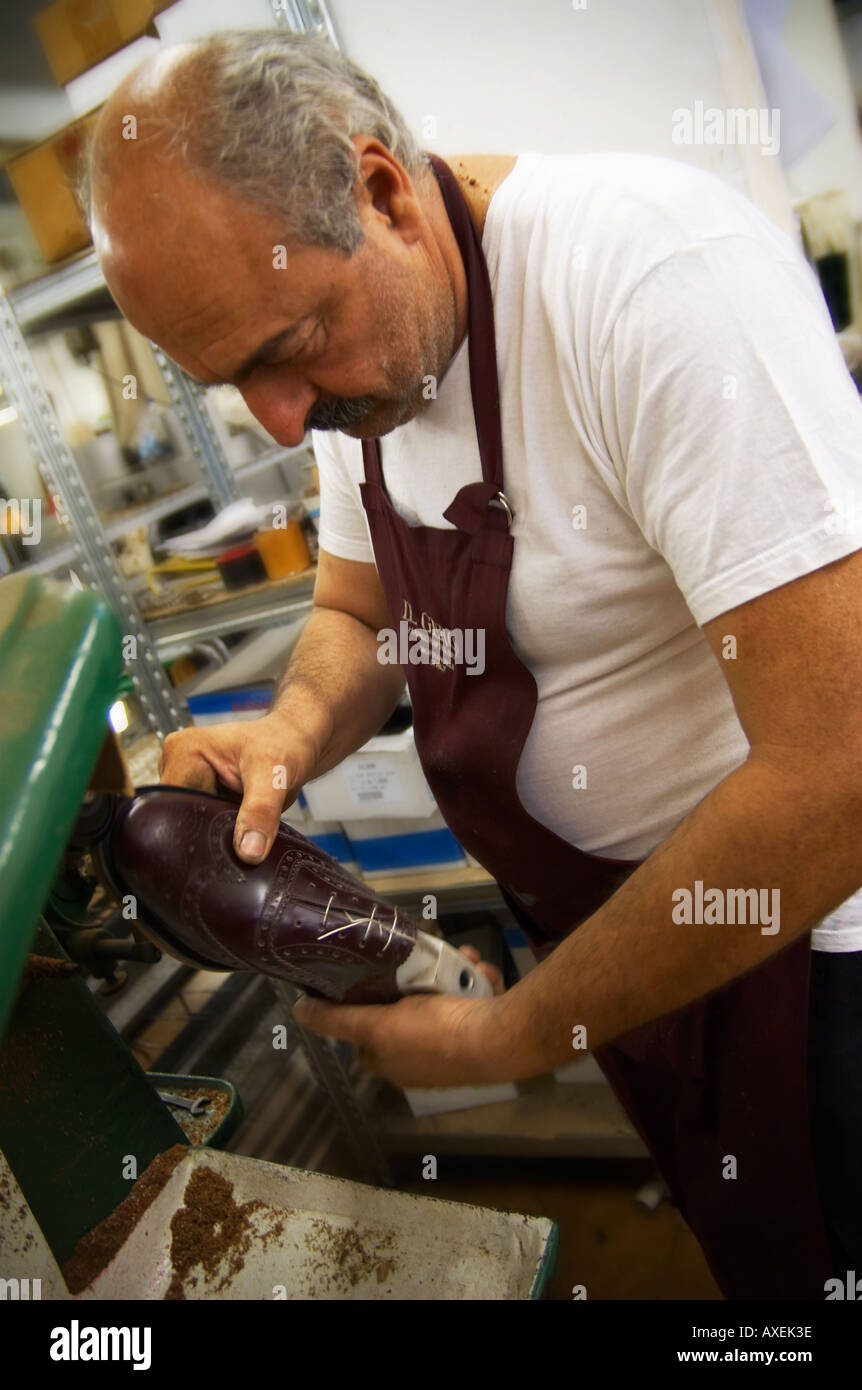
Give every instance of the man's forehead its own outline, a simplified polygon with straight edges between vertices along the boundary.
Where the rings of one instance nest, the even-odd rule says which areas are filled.
[[[298,350],[305,327],[311,329],[313,317],[335,305],[357,267],[332,249],[297,245],[286,234],[283,220],[277,213],[249,202],[211,178],[198,176],[181,167],[167,169],[156,160],[137,161],[133,156],[97,207],[93,228],[95,245],[108,285],[124,315],[141,333],[155,341],[196,379],[233,379],[270,340],[292,328],[298,336],[278,344],[282,353]]]
[[[248,371],[254,358],[263,361],[277,350],[280,355],[298,350],[303,338],[312,332],[316,320],[336,304],[344,288],[325,273],[315,274],[314,256],[275,272],[271,259],[260,264],[241,260],[195,261],[193,274],[180,260],[160,265],[157,256],[147,262],[136,257],[131,266],[106,267],[106,280],[123,313],[138,330],[157,343],[194,378],[205,385],[217,380],[237,380]]]
[[[149,169],[140,182],[131,168],[122,188],[117,187],[93,215],[94,245],[109,282],[114,278],[130,292],[156,298],[178,294],[181,299],[229,299],[234,292],[289,300],[301,313],[306,311],[320,277],[332,278],[332,257],[318,248],[294,246],[284,239],[281,218],[195,180],[161,179]]]
[[[245,342],[250,352],[289,332],[297,337],[329,297],[325,283],[318,288],[307,276],[270,280],[267,284],[246,275],[186,275],[179,265],[173,277],[160,279],[156,266],[152,275],[105,274],[108,286],[131,323],[147,336],[167,345],[169,339],[178,349],[193,352],[213,343],[236,344],[241,356]]]

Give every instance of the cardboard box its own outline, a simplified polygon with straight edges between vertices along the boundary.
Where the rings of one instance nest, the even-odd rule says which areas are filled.
[[[397,734],[376,736],[325,775],[306,785],[303,790],[312,814],[319,819],[349,821],[389,818],[429,818],[436,809],[436,804],[424,776],[414,742],[413,729],[409,728]]]
[[[344,821],[344,829],[357,863],[364,874],[398,873],[421,867],[458,867],[466,864],[463,849],[447,827],[441,813],[437,811],[429,817],[417,818]]]
[[[519,1094],[515,1083],[480,1083],[473,1085],[450,1087],[405,1089],[403,1092],[412,1114],[417,1117],[453,1112],[505,1101],[516,1100]]]
[[[554,1069],[553,1074],[557,1081],[564,1084],[578,1084],[587,1083],[606,1084],[604,1076],[592,1054],[573,1049],[572,1060]],[[516,926],[504,928],[505,941],[516,967],[520,979],[524,979],[535,967],[538,963],[521,928]]]
[[[43,256],[50,264],[90,245],[90,232],[73,190],[83,152],[98,115],[94,113],[71,123],[54,136],[8,161],[6,169],[19,203],[24,211]]]
[[[302,833],[306,833],[305,827],[309,819],[305,802],[301,792],[296,800],[282,812],[281,819],[291,825]]]
[[[37,14],[34,21],[36,29],[56,81],[64,85],[138,37],[148,33],[158,38],[158,33],[153,24],[154,16],[168,8],[174,0],[57,0]]]
[[[309,818],[304,825],[295,827],[320,849],[338,862],[344,868],[355,875],[360,871],[356,862],[353,849],[340,822],[323,822]]]
[[[272,700],[274,686],[271,682],[266,684],[234,687],[219,691],[210,691],[192,694],[187,697],[188,708],[195,725],[210,725],[230,722],[256,719],[267,713]]]
[[[573,1053],[573,1060],[554,1069],[553,1074],[556,1080],[563,1084],[597,1084],[604,1085],[608,1084],[594,1056],[590,1053]]]
[[[344,828],[339,821],[320,821],[311,816],[304,796],[301,791],[295,802],[283,812],[281,819],[287,822],[352,873],[357,874],[359,868]]]
[[[146,59],[158,53],[161,44],[158,39],[146,35],[132,41],[73,80],[65,84],[65,94],[72,111],[76,117],[83,116],[104,103],[133,70]]]

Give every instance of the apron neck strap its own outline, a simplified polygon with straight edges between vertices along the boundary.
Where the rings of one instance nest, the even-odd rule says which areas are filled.
[[[502,437],[492,294],[488,272],[479,235],[474,225],[466,202],[454,174],[440,157],[429,153],[428,158],[438,182],[446,211],[464,263],[468,294],[468,346],[471,395],[484,483],[493,490],[489,495],[496,495],[503,487]],[[361,440],[366,480],[379,486],[384,486],[378,439]]]

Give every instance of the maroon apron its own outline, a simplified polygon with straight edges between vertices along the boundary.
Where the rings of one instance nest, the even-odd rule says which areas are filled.
[[[366,476],[361,488],[379,574],[394,623],[425,629],[430,661],[404,667],[413,705],[416,744],[427,779],[448,825],[464,847],[492,874],[539,960],[614,893],[638,863],[585,854],[526,813],[516,790],[516,769],[537,708],[537,682],[512,649],[505,622],[514,541],[509,532],[511,509],[505,494],[492,295],[481,243],[455,177],[441,159],[430,157],[465,267],[468,289],[468,344],[471,390],[484,481],[464,485],[444,514],[457,530],[407,525],[385,491],[378,439],[361,442]],[[810,939],[807,935],[738,981],[594,1052],[604,1074],[658,1164],[676,1203],[700,1242],[716,1279],[727,1298],[821,1298],[832,1269],[813,1165],[807,1103],[807,1028]],[[485,673],[472,676],[440,638],[432,645],[434,630],[485,632]]]

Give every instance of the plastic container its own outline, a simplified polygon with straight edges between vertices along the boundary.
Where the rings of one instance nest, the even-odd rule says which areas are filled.
[[[237,590],[266,580],[267,574],[262,557],[253,544],[233,548],[222,553],[216,561],[226,589]]]
[[[200,1146],[221,1149],[232,1136],[244,1117],[244,1109],[239,1094],[233,1084],[220,1078],[147,1072],[147,1077],[156,1091],[168,1094],[178,1094],[190,1090],[202,1090],[227,1097],[227,1106],[221,1114],[214,1114],[211,1129],[206,1123],[208,1116],[204,1114],[196,1118],[198,1133],[193,1141]],[[182,1129],[186,1129],[183,1121],[187,1119],[189,1112],[172,1108],[170,1112]]]
[[[285,527],[272,529],[260,532],[255,536],[255,542],[263,561],[268,578],[276,579],[305,570],[311,564],[311,558],[299,520],[290,520]]]

